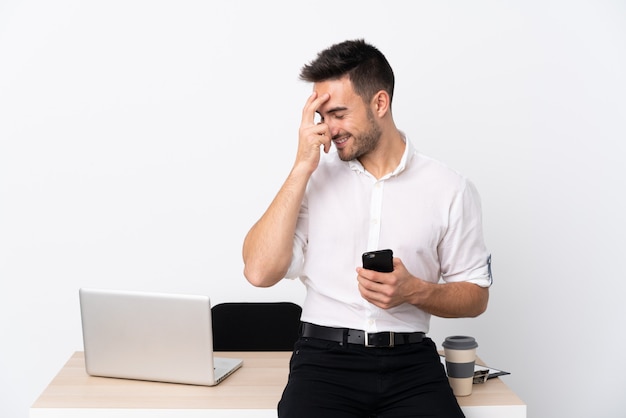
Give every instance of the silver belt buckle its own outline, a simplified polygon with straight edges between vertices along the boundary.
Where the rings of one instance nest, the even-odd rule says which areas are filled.
[[[368,332],[364,332],[364,343],[365,347],[387,347],[391,348],[394,347],[395,340],[394,336],[394,332],[391,331],[386,333],[389,335],[389,344],[384,346],[370,345],[369,340],[369,334]]]

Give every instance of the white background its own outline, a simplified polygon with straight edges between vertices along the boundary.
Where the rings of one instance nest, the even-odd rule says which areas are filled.
[[[623,291],[625,244],[626,56],[626,2],[605,0],[461,1],[152,1],[0,1],[0,417],[25,418],[32,403],[74,351],[82,349],[77,288],[86,286],[211,294],[214,303],[239,300],[303,300],[300,282],[284,282],[271,289],[252,288],[243,278],[240,251],[244,234],[267,206],[292,166],[301,109],[312,87],[298,80],[300,67],[328,45],[361,36],[384,51],[396,72],[395,120],[423,153],[441,160],[473,179],[482,195],[487,243],[492,253],[495,279],[488,312],[473,320],[433,320],[431,336],[439,345],[445,336],[460,333],[476,336],[479,355],[491,365],[513,373],[503,379],[528,405],[528,417],[622,417],[626,374]]]

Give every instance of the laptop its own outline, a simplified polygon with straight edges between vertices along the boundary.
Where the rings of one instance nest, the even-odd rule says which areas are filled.
[[[213,357],[213,346],[210,298],[206,296],[81,288],[79,294],[86,370],[88,375],[209,386],[215,386],[242,366],[243,359]]]

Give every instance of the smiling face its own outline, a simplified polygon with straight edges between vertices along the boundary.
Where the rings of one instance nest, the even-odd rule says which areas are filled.
[[[377,148],[382,132],[376,120],[370,103],[364,102],[362,98],[355,93],[350,80],[347,76],[336,80],[331,80],[315,83],[314,88],[319,97],[327,92],[331,98],[318,109],[322,122],[328,125],[331,135],[339,156],[344,162],[357,159]]]

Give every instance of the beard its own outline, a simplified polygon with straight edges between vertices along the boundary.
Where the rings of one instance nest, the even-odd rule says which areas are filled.
[[[369,108],[368,111],[368,119],[369,125],[367,130],[357,136],[352,135],[353,139],[353,143],[351,147],[338,150],[338,155],[342,161],[351,161],[359,158],[375,149],[379,142],[382,133],[380,128],[375,121],[373,114]]]

